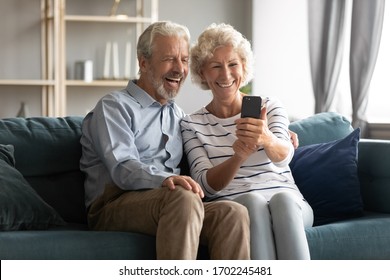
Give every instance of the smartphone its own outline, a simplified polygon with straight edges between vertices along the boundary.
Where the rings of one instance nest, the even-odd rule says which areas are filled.
[[[242,118],[247,117],[255,118],[259,119],[261,114],[262,100],[260,96],[244,96],[242,101],[241,116]]]

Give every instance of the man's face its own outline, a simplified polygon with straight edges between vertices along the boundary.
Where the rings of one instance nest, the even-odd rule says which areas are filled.
[[[157,94],[156,99],[163,99],[167,100],[175,98],[179,92],[180,88],[188,74],[189,50],[189,45],[184,39],[177,37],[156,36],[154,40],[152,56],[147,62],[148,72],[148,78]]]

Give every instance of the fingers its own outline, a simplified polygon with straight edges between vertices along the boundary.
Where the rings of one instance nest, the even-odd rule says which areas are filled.
[[[255,131],[263,127],[267,127],[267,109],[268,108],[264,107],[261,110],[260,117],[259,119],[253,118],[240,118],[236,120],[235,121],[238,130],[246,130],[250,131],[254,130]]]
[[[248,145],[256,145],[258,142],[259,136],[260,138],[262,134],[264,122],[263,120],[248,118],[244,118],[237,120],[236,127],[236,132],[235,132],[238,139],[239,139]]]
[[[261,120],[252,118],[242,118],[236,120],[236,134],[248,134],[257,133],[261,128]]]
[[[258,146],[254,145],[249,145],[242,141],[238,139],[233,144],[233,151],[235,152],[235,156],[236,156],[244,160],[245,160],[252,154],[258,150]]]
[[[261,112],[260,119],[264,121],[268,120],[267,119],[267,108],[265,105],[261,110]]]
[[[297,149],[299,145],[299,141],[297,133],[294,132],[290,130],[289,129],[290,139],[295,149]]]
[[[187,190],[189,190],[197,194],[202,198],[204,197],[204,193],[202,189],[198,183],[194,181],[191,177],[187,176],[171,176],[164,180],[162,184],[163,187],[167,187],[171,190],[173,190],[178,186],[180,186]]]
[[[204,194],[202,189],[199,184],[190,177],[186,176],[181,176],[179,177],[183,177],[186,181],[188,185],[189,186],[185,188],[199,195],[202,199],[204,196]]]

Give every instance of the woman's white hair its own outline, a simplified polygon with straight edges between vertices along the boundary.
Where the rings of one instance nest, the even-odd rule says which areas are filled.
[[[239,55],[243,63],[243,78],[240,87],[247,85],[253,79],[253,72],[254,58],[250,43],[241,33],[234,29],[231,25],[222,23],[218,24],[213,23],[204,30],[191,48],[190,61],[191,77],[192,81],[203,89],[207,90],[210,89],[207,83],[201,77],[200,72],[206,61],[212,57],[215,49],[221,46],[232,46],[234,51]]]

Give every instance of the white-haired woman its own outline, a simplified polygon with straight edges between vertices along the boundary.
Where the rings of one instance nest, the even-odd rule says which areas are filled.
[[[294,152],[288,128],[289,122],[286,110],[279,101],[273,98],[263,98],[263,107],[259,118],[242,118],[240,113],[244,94],[239,90],[253,78],[253,55],[249,41],[229,24],[212,24],[201,34],[191,50],[190,64],[192,80],[204,90],[211,90],[213,97],[210,103],[196,112],[184,118],[181,124],[185,151],[187,155],[192,176],[202,187],[208,201],[228,199],[239,202],[248,208],[251,226],[251,259],[311,259],[304,228],[313,226],[313,211],[294,182],[289,165]]]

